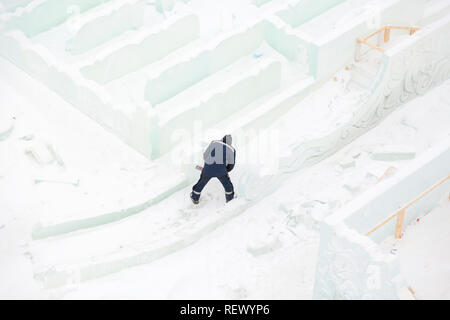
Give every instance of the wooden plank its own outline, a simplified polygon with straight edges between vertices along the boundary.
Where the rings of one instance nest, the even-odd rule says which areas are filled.
[[[369,231],[364,235],[368,236],[374,232],[382,226],[397,216],[397,213],[396,213],[385,220]]]
[[[390,28],[385,28],[384,39],[384,41],[385,43],[389,41],[390,39]]]
[[[373,44],[369,42],[365,41],[363,43],[374,49],[383,53],[385,51],[381,48],[380,48]]]
[[[415,199],[403,207],[405,208],[405,209],[411,206],[423,198],[438,187],[445,182],[450,179],[450,173],[449,175],[434,185]]]
[[[390,167],[386,169],[384,173],[378,180],[378,182],[379,182],[386,178],[392,174],[396,168],[392,166],[390,166]]]
[[[408,30],[414,29],[415,30],[419,30],[420,28],[421,27],[405,26],[390,26],[386,28],[393,29]]]
[[[397,220],[395,232],[395,238],[397,239],[401,238],[402,232],[402,227],[404,222],[405,214],[406,209],[404,207],[397,215]]]
[[[401,235],[402,226],[406,209],[408,208],[420,200],[439,186],[445,182],[450,179],[450,173],[449,175],[434,185],[418,197],[406,205],[401,208],[401,209],[391,216],[366,233],[365,235],[368,236],[398,215],[397,222],[395,236],[399,238]],[[402,215],[402,217],[399,216]],[[449,197],[450,199],[450,194]]]
[[[358,62],[360,61],[361,51],[361,41],[358,37],[357,41],[355,53],[355,61]]]
[[[393,29],[397,29],[408,30],[410,31],[410,35],[413,35],[416,31],[420,29],[419,27],[403,26],[388,26],[390,25],[382,27],[363,38],[357,38],[357,43],[359,44],[363,43],[376,50],[381,52],[385,52],[382,48],[378,47],[381,43],[381,32],[384,31],[384,42],[388,42],[390,39],[390,30]],[[371,44],[368,40],[369,39],[378,34],[378,46]],[[359,61],[360,56],[360,52],[355,52],[355,61]],[[358,47],[357,50],[358,51]]]
[[[416,295],[415,297],[415,292],[410,285],[409,287],[408,285],[408,289],[413,296],[415,300],[416,299],[417,301]]]
[[[366,41],[368,40],[368,39],[381,32],[386,28],[384,27],[381,28],[375,31],[363,38],[365,42]]]

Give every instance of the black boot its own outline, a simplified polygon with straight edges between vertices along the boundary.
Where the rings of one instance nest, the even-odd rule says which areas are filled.
[[[190,195],[190,197],[193,203],[195,204],[199,204],[199,200],[195,200],[193,196],[193,192],[191,192]]]
[[[234,192],[231,194],[225,194],[226,199],[226,203],[227,203],[232,200],[234,199]]]

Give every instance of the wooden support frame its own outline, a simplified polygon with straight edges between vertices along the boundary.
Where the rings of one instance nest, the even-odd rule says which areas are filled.
[[[364,44],[378,51],[383,53],[385,51],[379,47],[382,43],[381,37],[381,33],[384,31],[383,39],[384,43],[388,42],[390,40],[391,30],[392,29],[405,30],[409,30],[409,34],[412,35],[421,28],[417,27],[409,26],[393,26],[387,25],[375,31],[368,35],[363,38],[357,38],[357,43],[355,55],[355,60],[358,61],[360,60],[361,50],[361,45]],[[368,40],[377,34],[378,37],[377,45],[371,44]]]
[[[384,41],[385,43],[389,41],[390,39],[390,30],[392,29],[388,28],[385,28],[384,31]]]
[[[396,239],[400,239],[402,235],[402,229],[404,221],[406,208],[404,208],[398,212],[397,215],[397,220],[395,232],[395,237]]]
[[[365,235],[368,236],[393,219],[397,217],[395,232],[395,238],[397,239],[401,238],[406,211],[406,209],[410,207],[416,203],[448,180],[450,180],[450,173],[446,177],[431,187],[416,198],[407,204],[401,207],[398,211],[388,218],[383,221],[379,224],[366,233]]]
[[[377,182],[379,182],[385,179],[391,175],[396,169],[394,166],[391,166],[387,168],[384,173],[378,180]]]
[[[408,289],[414,298],[415,299],[417,299],[415,293],[415,292],[410,285],[409,287],[408,285]]]

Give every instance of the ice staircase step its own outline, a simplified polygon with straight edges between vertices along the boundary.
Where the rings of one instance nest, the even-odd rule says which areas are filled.
[[[368,89],[371,84],[372,83],[373,83],[374,78],[370,77],[367,76],[359,72],[355,71],[353,72],[352,73],[352,82],[356,83],[359,87],[366,89]]]
[[[356,83],[357,86],[364,89],[368,89],[370,86],[375,81],[379,67],[378,65],[374,65],[368,62],[359,62],[353,66],[351,71],[352,77],[352,82]]]
[[[368,62],[364,62],[356,63],[354,66],[354,70],[362,74],[367,77],[372,78],[376,76],[378,72],[380,65],[379,60],[376,64],[372,61],[366,61]]]

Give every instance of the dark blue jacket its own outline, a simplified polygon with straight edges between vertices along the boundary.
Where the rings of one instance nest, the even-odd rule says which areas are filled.
[[[203,157],[205,162],[202,174],[211,177],[220,177],[228,174],[234,168],[236,156],[236,152],[234,148],[230,145],[218,140],[213,140],[210,144],[204,153]]]

